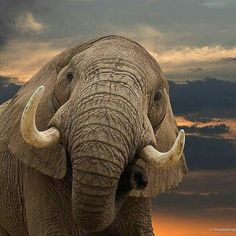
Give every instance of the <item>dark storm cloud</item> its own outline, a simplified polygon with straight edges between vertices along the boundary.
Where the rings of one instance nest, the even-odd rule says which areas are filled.
[[[208,123],[213,121],[218,122],[222,121],[220,119],[216,119],[207,117],[200,117],[196,114],[188,114],[186,115],[185,113],[185,118],[190,121],[195,122]]]
[[[189,194],[174,193],[170,194],[164,194],[158,197],[158,198],[155,202],[158,206],[165,207],[174,207],[195,208],[202,209],[218,207],[221,208],[236,208],[236,193],[220,194],[216,193],[202,194]]]
[[[209,171],[197,171],[189,172],[184,178],[178,189],[173,193],[169,193],[161,195],[154,201],[155,205],[160,209],[161,208],[165,209],[170,208],[180,208],[184,211],[189,211],[189,208],[202,211],[203,209],[207,210],[211,209],[213,210],[216,208],[224,210],[224,212],[228,210],[228,214],[230,213],[230,209],[234,209],[234,215],[236,215],[236,191],[235,187],[236,177],[236,169],[226,171],[222,170],[218,171],[213,170]]]
[[[17,91],[19,90],[20,86],[15,84],[12,81],[11,83],[11,78],[7,78],[0,75],[0,104],[1,104],[14,96]]]
[[[198,227],[201,227],[201,222],[209,223],[208,227],[215,226],[222,226],[218,224],[223,224],[225,221],[233,227],[235,222],[234,220],[236,217],[236,192],[224,194],[219,194],[215,193],[203,195],[199,194],[174,194],[176,193],[169,194],[165,194],[161,195],[153,201],[154,205],[153,209],[156,214],[164,215],[168,215],[174,217],[178,219],[182,217],[185,218],[185,222],[191,222],[191,219],[197,220],[198,224]],[[206,232],[209,231],[207,227]],[[207,233],[203,235],[208,235]],[[187,235],[192,235],[191,233]]]
[[[190,82],[183,84],[177,84],[170,81],[171,99],[175,114],[181,115],[194,122],[201,122],[205,123],[212,122],[217,122],[218,119],[214,119],[212,118],[227,117],[236,118],[236,103],[235,105],[236,97],[236,83],[208,78],[209,79]],[[188,166],[190,170],[207,170],[231,168],[236,167],[236,147],[232,140],[223,139],[218,137],[220,135],[229,134],[229,128],[227,124],[222,122],[221,124],[217,124],[205,125],[205,127],[198,127],[194,126],[190,127],[183,127],[187,133],[197,133],[200,135],[208,137],[204,137],[193,135],[188,135],[186,139],[185,153]]]
[[[204,80],[193,81],[189,81],[185,84],[177,84],[174,82],[170,82],[171,98],[173,106],[175,113],[180,115],[185,114],[198,114],[198,116],[213,117],[227,117],[229,118],[236,117],[236,83],[228,81],[223,81],[212,78],[208,78]]]
[[[194,136],[187,136],[186,140],[185,151],[186,159],[189,170],[211,170],[232,168],[236,167],[236,147],[233,141],[222,139],[215,138],[213,137],[209,138]]]
[[[177,191],[180,194],[195,194],[206,195],[210,193],[219,193],[221,194],[235,192],[236,190],[235,186],[236,180],[236,169],[232,169],[230,170],[228,169],[227,171],[223,170],[212,170],[196,171],[192,171],[187,174],[184,178]]]
[[[181,126],[180,128],[184,129],[186,133],[196,133],[200,135],[216,135],[228,133],[230,129],[231,128],[224,124],[220,124],[218,125],[211,125],[202,127],[192,126]]]

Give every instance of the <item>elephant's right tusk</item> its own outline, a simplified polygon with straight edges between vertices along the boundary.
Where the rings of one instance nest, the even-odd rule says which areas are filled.
[[[43,131],[39,131],[36,126],[35,121],[35,117],[38,105],[44,92],[44,86],[40,86],[34,93],[31,97],[27,103],[26,107],[25,107],[21,118],[21,122],[20,126],[22,135],[25,141],[29,144],[37,148],[44,148],[58,142],[60,138],[60,133],[57,128],[53,127],[52,127],[47,130]]]
[[[147,163],[148,164],[157,169],[162,168],[167,168],[176,164],[180,159],[183,153],[183,151],[185,143],[185,134],[184,130],[180,130],[180,131],[173,146],[172,147],[169,151],[164,153],[160,152],[150,145],[144,147],[140,154],[141,159]]]

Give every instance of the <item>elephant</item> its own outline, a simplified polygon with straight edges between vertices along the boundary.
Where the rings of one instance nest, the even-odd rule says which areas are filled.
[[[74,236],[83,235],[154,235],[151,214],[151,199],[160,194],[176,188],[188,170],[183,151],[185,139],[184,130],[179,132],[170,102],[168,84],[158,63],[141,45],[129,39],[115,35],[110,35],[84,42],[65,50],[45,64],[31,79],[22,86],[15,96],[0,107],[0,223],[0,236],[25,236],[66,235]]]

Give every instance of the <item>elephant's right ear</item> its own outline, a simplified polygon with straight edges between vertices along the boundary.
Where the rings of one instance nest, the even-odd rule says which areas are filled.
[[[60,143],[54,144],[49,147],[45,148],[36,148],[26,143],[22,136],[20,128],[20,123],[22,114],[24,109],[34,90],[29,86],[24,86],[11,101],[0,116],[0,133],[1,131],[0,139],[3,144],[7,147],[13,157],[18,159],[26,165],[37,170],[42,173],[52,177],[61,179],[65,176],[67,168],[67,163],[66,152],[63,147]],[[47,129],[48,122],[49,122],[55,111],[52,106],[48,98],[51,98],[53,90],[49,88],[46,92],[44,97],[41,101],[38,107],[36,117],[36,123],[40,130],[44,130]]]
[[[145,169],[148,176],[148,184],[146,188],[142,190],[133,190],[130,194],[130,196],[137,197],[155,197],[161,193],[168,192],[173,189],[175,189],[182,180],[183,176],[187,173],[188,169],[187,168],[184,153],[182,156],[178,162],[178,163],[173,166],[167,168],[161,169],[156,169],[151,166],[142,160],[138,160],[137,165],[139,165]],[[162,152],[166,152],[170,150],[175,142],[178,134],[178,129],[172,109],[171,105],[169,100],[166,115],[159,129],[155,134],[157,145],[157,149]]]
[[[4,150],[8,149],[14,157],[18,159],[28,166],[33,168],[49,176],[56,178],[62,178],[66,175],[67,164],[66,153],[63,146],[60,144],[56,144],[48,148],[34,148],[25,142],[20,131],[20,122],[23,111],[28,101],[35,90],[42,84],[46,89],[43,97],[37,109],[36,120],[37,127],[41,130],[47,129],[48,124],[56,111],[54,106],[52,103],[52,99],[54,91],[54,85],[58,74],[70,61],[74,56],[91,46],[96,42],[96,40],[92,40],[77,45],[62,52],[42,67],[40,71],[35,75],[22,87],[11,101],[0,115],[0,146],[4,144]]]

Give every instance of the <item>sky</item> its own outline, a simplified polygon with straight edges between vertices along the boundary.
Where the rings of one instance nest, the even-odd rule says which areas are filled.
[[[189,172],[185,177],[178,189],[171,193],[161,195],[153,201],[153,222],[155,230],[161,236],[177,236],[236,235],[232,232],[218,233],[213,229],[223,227],[236,228],[236,95],[236,0],[99,0],[20,0],[0,0],[0,103],[10,98],[19,89],[20,85],[29,80],[33,74],[37,72],[42,65],[64,49],[83,41],[105,35],[118,34],[132,39],[138,42],[148,50],[159,63],[170,85],[171,99],[178,125],[185,130],[187,134],[185,151]]]

